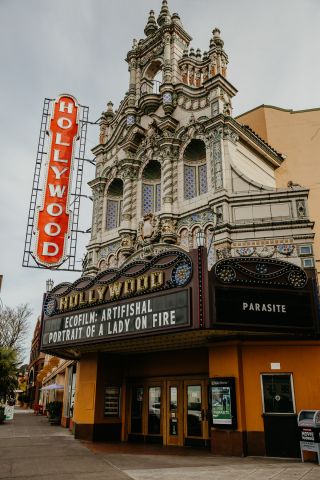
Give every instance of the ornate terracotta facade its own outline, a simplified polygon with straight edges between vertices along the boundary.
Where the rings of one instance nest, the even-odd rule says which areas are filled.
[[[206,53],[191,47],[191,37],[184,29],[178,14],[170,14],[165,0],[157,20],[151,10],[145,30],[145,38],[135,41],[127,56],[130,76],[128,92],[115,112],[111,101],[100,119],[100,143],[92,150],[96,156],[96,178],[90,182],[94,200],[91,238],[85,263],[85,273],[94,274],[110,266],[120,266],[139,250],[161,244],[165,249],[167,244],[175,244],[188,251],[194,243],[196,230],[205,231],[210,267],[217,259],[229,256],[249,256],[254,252],[262,257],[283,258],[301,266],[298,250],[299,244],[313,241],[312,224],[309,220],[307,204],[308,190],[302,187],[276,189],[275,173],[285,158],[248,128],[239,124],[232,116],[232,99],[237,91],[226,77],[227,58],[219,29],[215,28]]]
[[[163,0],[158,19],[151,10],[144,32],[146,37],[135,42],[127,55],[130,76],[128,92],[115,112],[111,101],[101,118],[99,143],[93,150],[96,157],[96,176],[90,183],[94,200],[91,236],[82,276],[72,284],[65,282],[54,287],[45,301],[42,347],[47,353],[78,362],[74,415],[75,437],[89,440],[138,441],[180,446],[210,446],[215,454],[297,456],[297,430],[296,413],[301,409],[314,409],[319,399],[313,372],[305,367],[319,360],[319,328],[315,273],[313,268],[303,270],[304,246],[313,244],[313,225],[308,212],[308,189],[297,185],[277,188],[276,176],[285,158],[249,128],[232,118],[232,99],[237,92],[226,77],[228,60],[219,29],[215,28],[206,53],[191,47],[191,37],[184,29],[178,14],[170,14],[167,1]]]

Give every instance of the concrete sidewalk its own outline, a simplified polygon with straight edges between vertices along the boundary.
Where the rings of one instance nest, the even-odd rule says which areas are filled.
[[[267,479],[278,480],[320,480],[320,467],[312,463],[303,464],[299,461],[292,460],[257,458],[237,458],[215,457],[206,452],[192,449],[168,448],[150,445],[110,444],[100,444],[82,443],[78,441],[64,428],[50,425],[45,417],[35,416],[31,413],[17,410],[13,421],[0,426],[0,479],[68,480],[72,479],[105,480],[126,480],[130,479],[141,480],[186,480],[190,479],[223,480]]]

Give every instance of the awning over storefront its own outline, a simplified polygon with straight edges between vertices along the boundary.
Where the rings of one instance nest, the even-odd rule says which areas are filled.
[[[48,385],[44,387],[43,386],[41,390],[43,391],[54,390],[60,390],[64,389],[64,386],[63,385],[54,383],[55,384],[52,384]]]

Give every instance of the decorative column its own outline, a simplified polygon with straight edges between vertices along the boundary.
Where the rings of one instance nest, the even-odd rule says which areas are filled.
[[[136,52],[132,51],[128,53],[129,68],[130,76],[129,85],[129,89],[128,108],[126,109],[127,123],[128,126],[135,124],[135,115],[136,93],[136,71],[137,65]]]
[[[121,229],[130,230],[131,228],[132,211],[133,201],[133,183],[136,178],[136,171],[133,166],[127,166],[122,170],[121,174],[123,181],[123,195],[122,214]]]
[[[222,143],[223,131],[219,128],[214,131],[212,151],[212,182],[214,190],[218,190],[223,188],[223,176]]]
[[[96,240],[99,233],[101,233],[102,228],[102,224],[103,204],[104,194],[106,181],[104,179],[103,181],[99,180],[97,182],[94,180],[88,184],[92,187],[93,197],[93,204],[92,227],[92,234],[91,236],[92,240]]]
[[[164,36],[164,55],[163,82],[166,83],[170,83],[171,81],[171,37],[169,32],[166,32]]]
[[[163,103],[163,108],[166,115],[170,115],[174,111],[173,100],[173,96],[172,76],[171,53],[171,36],[169,32],[164,33],[164,55],[163,78],[163,84],[161,88],[162,97]]]
[[[163,163],[163,211],[167,213],[171,213],[172,211],[173,196],[172,195],[172,159],[170,153],[170,147],[165,148],[165,155]]]
[[[134,58],[133,57],[130,61],[130,68],[129,66],[130,76],[129,93],[134,95],[135,94],[136,76],[136,59]]]

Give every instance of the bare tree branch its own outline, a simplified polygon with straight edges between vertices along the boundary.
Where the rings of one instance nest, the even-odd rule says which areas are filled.
[[[6,306],[0,312],[0,347],[4,347],[14,349],[20,357],[25,347],[24,343],[29,329],[29,319],[32,313],[32,311],[28,304],[21,304],[14,308]]]

